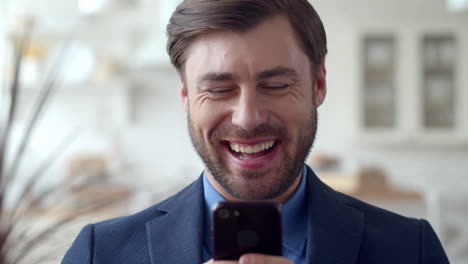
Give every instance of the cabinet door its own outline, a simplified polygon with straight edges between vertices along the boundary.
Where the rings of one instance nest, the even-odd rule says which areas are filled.
[[[456,61],[456,46],[454,36],[424,36],[422,46],[422,68],[423,72],[422,93],[422,125],[425,130],[445,130],[448,132],[456,128],[457,113],[456,96],[457,98],[456,89],[455,77]]]
[[[395,44],[392,36],[366,36],[363,40],[363,76],[362,91],[363,97],[362,118],[364,130],[385,129],[385,130],[394,129],[396,125],[396,97],[394,75],[394,66]]]

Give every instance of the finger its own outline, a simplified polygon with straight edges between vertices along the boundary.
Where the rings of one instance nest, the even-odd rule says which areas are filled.
[[[206,264],[239,264],[239,262],[237,261],[222,261],[224,260],[215,261],[213,259],[209,260],[210,261],[203,263]]]
[[[278,256],[265,255],[261,254],[245,254],[240,258],[239,263],[242,264],[294,264],[292,261],[286,258]]]

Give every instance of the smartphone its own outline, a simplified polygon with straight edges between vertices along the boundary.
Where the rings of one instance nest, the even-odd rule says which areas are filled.
[[[213,260],[238,260],[243,254],[250,253],[257,253],[280,256],[282,255],[281,206],[275,202],[266,201],[244,202],[232,202],[227,201],[217,203],[213,210],[212,234],[213,240]]]

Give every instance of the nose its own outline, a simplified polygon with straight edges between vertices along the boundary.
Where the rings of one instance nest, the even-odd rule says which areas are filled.
[[[262,124],[266,121],[266,115],[264,110],[265,106],[261,103],[255,89],[242,89],[238,101],[234,107],[234,110],[232,116],[232,122],[233,124],[246,130],[250,130],[255,128]]]

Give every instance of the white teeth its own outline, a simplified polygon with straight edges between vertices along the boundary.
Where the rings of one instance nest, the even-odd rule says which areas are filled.
[[[230,143],[231,150],[232,150],[239,153],[244,153],[251,154],[256,153],[269,149],[274,146],[275,141],[270,141],[255,145],[242,145],[234,143]]]
[[[231,149],[236,152],[240,152],[240,146],[236,144],[231,144]]]

